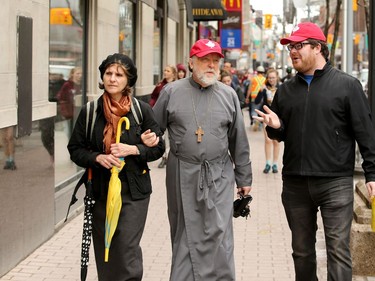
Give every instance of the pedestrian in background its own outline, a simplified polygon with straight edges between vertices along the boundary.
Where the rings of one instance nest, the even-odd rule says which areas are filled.
[[[70,70],[69,79],[65,82],[60,90],[57,95],[58,105],[58,113],[66,120],[66,128],[68,137],[70,137],[73,129],[74,119],[75,97],[82,94],[82,87],[81,83],[82,79],[82,67],[75,67]]]
[[[151,107],[146,103],[139,101],[140,109],[142,113],[142,123],[138,124],[131,109],[132,97],[132,89],[137,79],[137,70],[130,58],[122,54],[113,54],[106,58],[99,67],[102,82],[98,88],[105,90],[98,100],[97,113],[90,143],[86,136],[86,105],[81,111],[76,122],[68,147],[72,161],[79,166],[92,169],[92,186],[95,199],[93,210],[93,238],[95,257],[99,281],[128,280],[142,281],[143,269],[142,252],[140,242],[145,226],[150,197],[152,191],[150,173],[147,162],[154,161],[160,158],[164,151],[164,142],[155,135],[161,135],[160,128],[156,122]],[[117,227],[113,236],[108,262],[104,262],[105,242],[105,232],[106,206],[108,189],[112,166],[121,167],[120,157],[125,158],[125,166],[120,172],[122,205]],[[130,129],[121,133],[120,142],[116,144],[117,125],[122,116],[128,117],[130,124]],[[142,141],[142,136],[146,130],[149,142]]]
[[[177,79],[181,79],[186,78],[187,72],[186,67],[182,64],[180,63],[176,65],[177,71]]]
[[[292,72],[293,70],[294,69],[290,66],[289,65],[286,69],[286,73],[288,73],[283,77],[281,78],[281,82],[283,83],[289,80],[294,76]]]
[[[224,70],[223,69],[220,73],[220,81],[225,84],[233,88],[232,78],[232,74]],[[241,86],[240,85],[236,85],[234,89],[237,95],[238,99],[239,100],[241,109],[245,107],[246,107],[245,99],[243,91]]]
[[[266,73],[266,78],[265,85],[264,89],[260,91],[254,101],[255,105],[259,106],[260,110],[264,112],[263,106],[265,105],[270,106],[275,94],[278,87],[279,81],[278,71],[275,69],[269,69]],[[272,173],[278,173],[278,167],[277,163],[279,158],[280,145],[278,141],[270,139],[267,135],[266,126],[263,126],[263,128],[265,139],[265,150],[266,162],[265,167],[263,171],[265,174],[269,173],[272,167]]]
[[[264,89],[265,87],[265,78],[264,76],[265,72],[265,68],[261,65],[256,68],[256,75],[253,76],[251,80],[250,87],[248,87],[248,92],[247,90],[245,102],[249,105],[250,123],[251,126],[253,126],[253,131],[258,131],[261,126],[258,121],[253,119],[253,117],[255,114],[255,109],[260,109],[258,108],[260,107],[255,104],[255,99],[260,91]]]
[[[331,66],[328,60],[329,52],[325,36],[318,26],[308,21],[295,26],[290,36],[280,40],[281,45],[287,45],[293,66],[297,73],[291,80],[281,84],[275,95],[271,108],[264,106],[265,112],[257,111],[260,117],[255,117],[267,124],[268,137],[285,142],[283,161],[283,184],[282,199],[292,236],[293,256],[297,281],[317,280],[316,273],[317,269],[316,250],[317,214],[319,209],[322,216],[327,252],[328,281],[352,281],[352,265],[349,242],[353,213],[353,175],[355,159],[355,143],[357,142],[364,161],[362,165],[369,195],[375,196],[375,136],[372,113],[360,82],[354,77]]]
[[[163,78],[155,87],[152,93],[151,94],[151,98],[149,102],[150,106],[153,107],[158,99],[162,88],[168,83],[175,81],[177,78],[177,70],[175,66],[171,65],[167,65],[164,69],[163,74]]]
[[[222,70],[228,71],[227,72],[232,74],[232,87],[235,88],[238,86],[236,85],[241,85],[241,82],[238,77],[236,73],[236,69],[232,67],[232,63],[229,61],[225,61],[223,64]]]
[[[238,194],[247,195],[251,189],[252,178],[251,163],[249,157],[249,146],[240,105],[235,90],[218,81],[220,60],[223,56],[220,45],[216,42],[206,39],[196,41],[190,51],[189,66],[193,75],[188,79],[182,79],[166,85],[153,109],[157,120],[163,131],[169,129],[170,149],[168,157],[166,176],[167,200],[172,246],[172,261],[170,281],[191,280],[200,280],[211,281],[224,280],[228,281],[235,280],[235,274],[233,250],[233,227],[232,223],[234,188],[236,183]]]
[[[167,65],[164,69],[163,75],[163,79],[156,85],[151,95],[151,100],[150,98],[149,104],[153,107],[158,99],[161,91],[164,86],[168,83],[175,81],[177,78],[177,70],[175,66],[171,65]],[[158,168],[164,168],[166,164],[167,160],[167,152],[169,148],[169,143],[167,133],[166,131],[164,136],[165,142],[165,144],[166,148],[163,156],[161,161],[158,166]]]

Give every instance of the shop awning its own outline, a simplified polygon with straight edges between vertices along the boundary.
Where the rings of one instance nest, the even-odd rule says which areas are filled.
[[[194,21],[202,21],[221,20],[225,20],[227,16],[226,11],[221,2],[221,0],[191,0],[192,8],[192,13]]]

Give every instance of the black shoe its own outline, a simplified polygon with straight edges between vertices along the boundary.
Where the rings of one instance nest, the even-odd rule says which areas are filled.
[[[6,161],[5,166],[4,164],[4,169],[9,170],[16,170],[16,166],[14,161]]]
[[[162,157],[162,159],[158,166],[158,168],[164,168],[164,167],[166,164],[166,157]]]
[[[278,169],[276,164],[275,164],[273,165],[272,166],[272,172],[274,173],[278,173]]]
[[[266,164],[265,169],[264,168],[263,173],[268,174],[266,173],[270,173],[269,172],[271,168],[272,167],[268,164]]]

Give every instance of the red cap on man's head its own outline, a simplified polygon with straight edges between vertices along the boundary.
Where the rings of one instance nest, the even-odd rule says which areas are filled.
[[[302,22],[304,23],[300,23],[294,27],[290,36],[285,38],[281,38],[280,42],[283,46],[292,42],[301,42],[307,39],[314,39],[324,41],[326,42],[326,38],[322,31],[320,27],[313,23],[309,22]]]
[[[202,57],[212,53],[216,53],[217,54],[221,57],[223,58],[225,56],[222,54],[222,50],[220,46],[217,42],[206,39],[201,39],[197,41],[196,41],[194,45],[192,47],[190,51],[190,58],[193,56]]]

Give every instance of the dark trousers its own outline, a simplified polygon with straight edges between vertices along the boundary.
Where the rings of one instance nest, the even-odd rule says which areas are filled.
[[[353,177],[330,177],[332,178],[321,177],[283,176],[283,185],[282,200],[286,214],[287,220],[292,233],[292,240],[293,258],[295,267],[296,281],[318,281],[316,272],[317,270],[316,249],[317,213],[319,207],[322,217],[326,243],[328,272],[327,281],[352,281],[352,267],[349,242],[350,242],[350,233],[353,216],[353,200],[354,196],[353,187]]]
[[[143,260],[142,251],[140,245],[141,238],[144,230],[147,214],[150,198],[132,201],[129,190],[124,181],[122,181],[122,207],[117,227],[112,240],[109,252],[109,258],[108,262],[104,262],[104,250],[105,246],[104,242],[106,207],[106,200],[99,200],[95,203],[93,211],[93,239],[96,263],[99,281],[141,281],[143,274]]]

